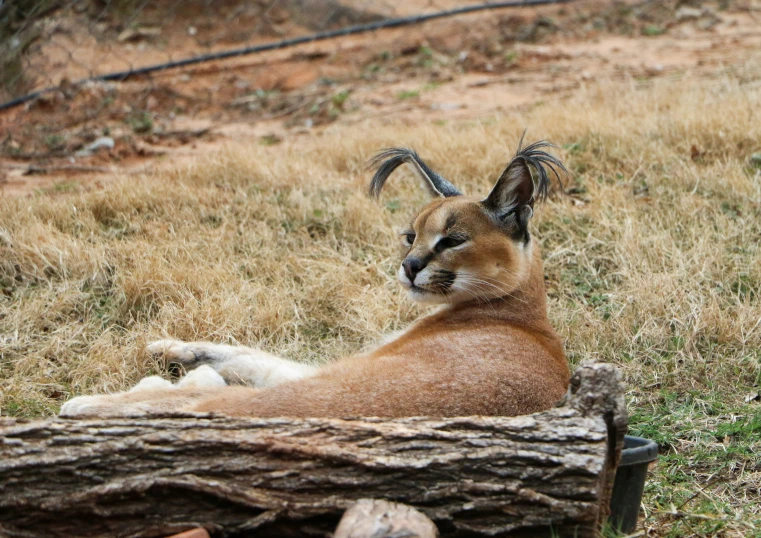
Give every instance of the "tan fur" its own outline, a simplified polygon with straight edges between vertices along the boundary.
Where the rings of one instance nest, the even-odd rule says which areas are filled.
[[[421,245],[417,250],[425,250],[430,247],[433,239],[441,234],[450,216],[456,216],[455,224],[446,232],[464,231],[473,239],[459,249],[446,251],[433,260],[432,266],[459,271],[463,270],[476,274],[485,281],[474,287],[470,294],[483,298],[500,297],[512,292],[526,280],[534,259],[527,257],[515,243],[507,238],[478,206],[479,199],[468,197],[459,197],[433,202],[423,210],[415,220],[413,227],[420,230],[418,234]],[[464,300],[469,292],[462,292],[449,297],[450,301]],[[538,270],[542,271],[540,259]],[[529,250],[538,250],[529,245]],[[544,300],[544,291],[542,287],[542,300]]]
[[[152,345],[151,351],[166,351],[170,359],[190,365],[205,361],[230,381],[224,365],[237,364],[241,373],[245,368],[256,369],[247,379],[280,379],[276,385],[263,388],[237,387],[146,389],[118,395],[79,398],[65,405],[61,414],[73,416],[163,412],[172,409],[261,417],[294,416],[298,417],[403,416],[520,415],[549,408],[565,393],[570,375],[561,342],[547,319],[543,270],[539,249],[533,240],[523,243],[507,233],[476,198],[456,196],[435,200],[422,209],[405,232],[416,234],[412,245],[405,247],[405,257],[428,258],[427,264],[413,280],[418,289],[411,284],[400,267],[400,280],[408,286],[413,299],[445,304],[438,312],[420,319],[403,334],[372,351],[348,357],[322,368],[304,371],[290,368],[287,361],[247,348],[167,341]],[[437,240],[454,235],[468,238],[461,244],[436,252]],[[456,276],[451,284],[435,282],[436,271],[447,271]]]

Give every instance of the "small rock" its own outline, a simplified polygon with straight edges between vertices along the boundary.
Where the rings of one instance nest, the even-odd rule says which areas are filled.
[[[761,400],[761,396],[758,391],[754,391],[746,395],[744,399],[745,403],[749,403],[753,401],[756,401]]]
[[[113,138],[107,136],[103,137],[99,137],[85,148],[90,151],[95,151],[102,148],[113,149],[115,145]]]
[[[701,17],[702,13],[700,9],[688,6],[683,6],[676,10],[675,16],[678,22],[697,19]]]
[[[453,103],[435,103],[430,106],[431,110],[435,110],[450,111],[459,109],[464,107],[464,105],[460,103]]]
[[[336,529],[334,536],[338,538],[372,537],[383,538],[414,536],[421,538],[436,538],[440,535],[434,523],[426,516],[417,510],[409,506],[380,500],[368,499],[360,499],[345,512]]]
[[[142,39],[157,37],[161,34],[161,29],[157,27],[139,27],[137,28],[129,28],[123,31],[117,38],[118,42],[136,41]]]
[[[99,150],[104,148],[110,150],[115,147],[115,143],[113,138],[109,137],[99,137],[91,143],[81,150],[76,152],[75,155],[79,157],[84,157],[92,155],[95,152]]]
[[[712,16],[705,16],[700,19],[697,24],[698,28],[702,30],[708,30],[712,28],[722,21],[718,17]]]
[[[708,6],[703,6],[701,11],[702,15],[707,16],[711,16],[716,17],[716,12],[712,7]]]

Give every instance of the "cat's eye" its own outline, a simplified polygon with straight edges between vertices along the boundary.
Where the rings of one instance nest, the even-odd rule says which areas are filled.
[[[411,246],[414,242],[416,237],[416,233],[407,233],[403,235],[406,243]]]
[[[464,243],[467,239],[463,237],[457,236],[448,236],[450,237],[445,237],[438,241],[435,247],[435,252],[440,252],[446,249],[452,248],[460,245]]]

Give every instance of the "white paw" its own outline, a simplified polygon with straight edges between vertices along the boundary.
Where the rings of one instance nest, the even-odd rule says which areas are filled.
[[[133,387],[128,392],[134,392],[150,390],[172,389],[174,387],[171,382],[157,375],[153,375],[142,379]]]
[[[156,341],[146,346],[146,351],[153,355],[162,355],[167,358],[170,362],[180,362],[178,363],[194,362],[197,358],[196,354],[192,351],[189,345],[182,341],[169,339],[165,339]]]
[[[102,401],[101,396],[81,396],[72,399],[64,403],[59,413],[59,417],[72,417],[97,415],[99,407]]]
[[[213,368],[208,365],[202,365],[190,372],[181,379],[176,386],[179,388],[208,388],[226,386],[227,384],[221,375],[216,372]]]

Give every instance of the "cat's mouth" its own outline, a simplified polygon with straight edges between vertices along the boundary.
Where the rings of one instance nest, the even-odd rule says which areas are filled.
[[[445,294],[450,291],[454,283],[456,276],[454,273],[447,271],[446,272],[442,271],[441,274],[437,274],[435,279],[424,284],[406,283],[406,287],[409,292],[420,294]]]
[[[423,286],[418,286],[413,284],[408,286],[408,291],[415,293],[421,293],[419,294],[428,293],[432,293],[435,291]]]

